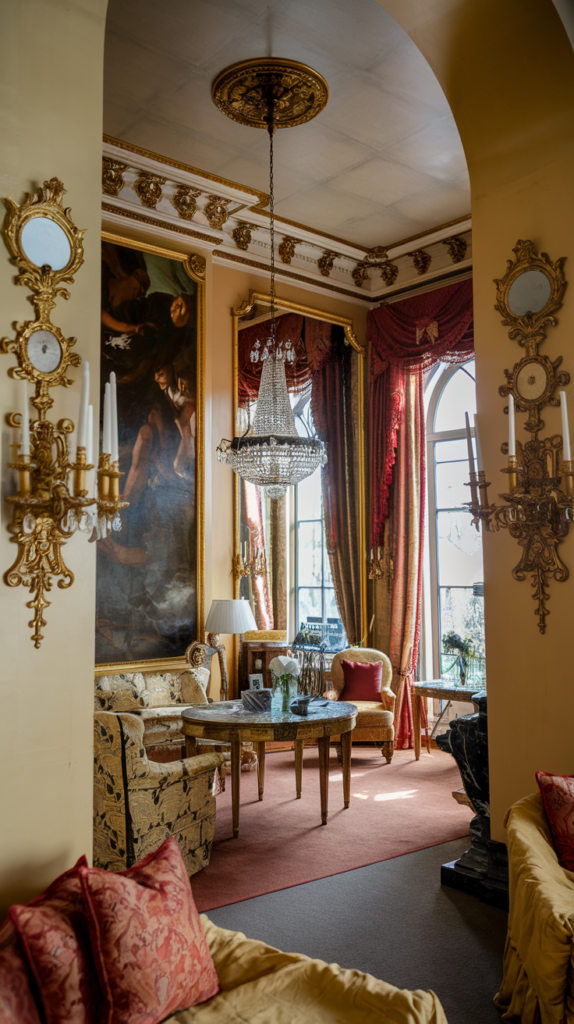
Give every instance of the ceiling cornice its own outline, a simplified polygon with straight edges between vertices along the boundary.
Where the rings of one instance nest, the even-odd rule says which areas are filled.
[[[164,239],[171,234],[188,237],[196,247],[212,250],[214,261],[269,272],[270,261],[269,212],[261,208],[269,201],[266,194],[130,144],[104,136],[103,156],[102,207],[106,223],[116,229],[124,218],[151,229]],[[335,292],[368,306],[402,290],[467,270],[472,264],[471,216],[443,224],[389,246],[366,248],[276,216],[277,253],[276,272],[282,277],[296,281],[319,292]]]

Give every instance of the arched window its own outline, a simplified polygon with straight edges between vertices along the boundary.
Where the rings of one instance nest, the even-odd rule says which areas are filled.
[[[470,501],[469,474],[464,412],[468,412],[474,438],[473,416],[476,410],[476,394],[474,364],[472,360],[459,366],[438,365],[427,381],[425,398],[427,407],[427,436],[428,540],[425,564],[425,633],[426,675],[431,671],[434,678],[458,678],[458,670],[452,654],[445,654],[443,638],[452,631],[463,638],[472,637],[478,658],[471,663],[469,678],[479,683],[484,677],[484,617],[482,536],[471,523],[471,516],[463,503]]]

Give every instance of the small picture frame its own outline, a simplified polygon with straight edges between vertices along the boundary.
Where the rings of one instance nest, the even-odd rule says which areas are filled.
[[[259,690],[264,689],[264,679],[262,673],[257,673],[253,674],[249,674],[249,688],[255,690]]]

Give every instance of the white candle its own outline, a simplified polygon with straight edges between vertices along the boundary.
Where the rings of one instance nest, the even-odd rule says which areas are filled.
[[[513,395],[510,393],[509,398],[508,414],[509,418],[509,432],[508,453],[509,457],[516,458],[516,447],[515,424],[515,404]]]
[[[475,473],[474,457],[471,432],[468,412],[465,412],[465,423],[467,446],[469,469],[471,475]]]
[[[93,432],[94,410],[93,405],[89,404],[88,409],[87,436],[86,451],[86,458],[87,464],[92,464],[93,460]]]
[[[116,374],[112,371],[110,375],[111,420],[111,462],[117,462],[119,457],[118,432],[117,394]]]
[[[474,422],[475,440],[476,446],[477,464],[477,468],[478,472],[482,472],[484,469],[483,461],[478,428],[476,413],[474,416]]]
[[[110,384],[106,382],[104,396],[104,418],[103,429],[102,454],[111,455],[112,438],[111,415],[111,409]]]
[[[30,424],[28,398],[28,387],[26,381],[22,381],[21,395],[22,407],[21,415],[22,427],[21,454],[30,456]]]
[[[89,363],[84,360],[80,401],[80,407],[78,420],[77,443],[78,447],[86,447],[88,426],[88,411],[90,382]]]
[[[559,392],[560,400],[561,416],[562,424],[563,446],[563,461],[571,461],[571,453],[569,431],[568,411],[567,408],[566,394],[563,390]]]

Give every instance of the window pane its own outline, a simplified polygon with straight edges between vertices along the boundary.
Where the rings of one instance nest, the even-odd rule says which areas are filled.
[[[322,547],[322,526],[321,521],[300,523],[298,529],[298,569],[297,578],[298,586],[322,586],[322,569],[321,565]]]
[[[445,634],[453,631],[463,638],[470,637],[474,640],[477,653],[484,653],[484,597],[474,597],[472,587],[464,588],[445,588],[441,587],[439,592],[440,596],[440,649],[443,650],[442,639]]]
[[[342,649],[346,646],[347,640],[340,614],[337,607],[334,589],[325,589],[324,593],[325,607],[325,616],[327,620],[327,630],[326,639],[330,649]]]
[[[466,437],[462,438],[438,442],[435,445],[435,458],[436,462],[446,462],[456,460],[464,460],[468,458],[468,453]],[[473,438],[473,452],[476,457],[476,446]]]
[[[322,515],[321,482],[321,469],[319,466],[312,475],[297,485],[297,500],[298,520],[320,519]]]
[[[474,380],[468,375],[470,373],[474,378],[474,361],[465,364],[466,372],[461,367],[451,376],[443,390],[437,406],[435,415],[434,432],[449,430],[463,429],[465,425],[465,410],[469,413],[470,422],[473,423],[473,415],[476,411],[476,389]]]
[[[323,558],[324,586],[333,587],[333,582],[331,572],[329,556],[326,547],[324,547],[323,552]]]
[[[322,619],[321,594],[321,590],[313,588],[300,588],[298,594],[299,628],[306,628],[309,618],[314,619]]]
[[[470,487],[464,485],[469,479],[469,466],[467,461],[440,463],[436,465],[436,508],[452,508],[457,507],[471,499]]]
[[[471,524],[471,515],[465,512],[437,512],[438,561],[439,565],[439,583],[440,587],[470,586],[475,582],[483,582],[482,545],[481,536]]]

